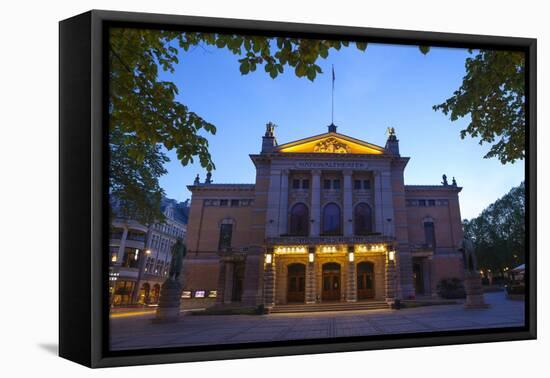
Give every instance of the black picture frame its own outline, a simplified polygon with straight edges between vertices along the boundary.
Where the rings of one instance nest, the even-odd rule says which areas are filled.
[[[59,241],[59,356],[90,367],[102,367],[304,354],[456,344],[535,339],[537,326],[536,309],[536,55],[536,39],[337,26],[137,13],[94,10],[60,22],[59,85],[60,146]],[[525,172],[527,204],[526,219],[527,240],[526,267],[526,327],[403,335],[390,335],[339,339],[305,340],[301,342],[277,342],[253,344],[137,350],[109,353],[107,328],[108,316],[106,303],[107,287],[107,255],[103,253],[108,237],[107,175],[108,171],[106,102],[107,98],[106,52],[106,31],[112,25],[152,28],[195,30],[273,35],[293,35],[299,37],[335,39],[417,45],[501,49],[523,51],[526,55],[526,147]]]

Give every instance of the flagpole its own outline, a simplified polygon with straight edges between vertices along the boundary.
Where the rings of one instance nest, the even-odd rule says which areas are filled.
[[[334,124],[334,98],[335,80],[334,65],[332,65],[332,99],[331,118],[331,124]]]

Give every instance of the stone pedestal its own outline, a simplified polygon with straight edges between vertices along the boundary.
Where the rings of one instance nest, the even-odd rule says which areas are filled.
[[[469,309],[486,308],[490,306],[485,303],[483,290],[479,273],[475,272],[466,272],[465,277],[464,283],[466,294],[466,301],[464,305],[465,309]]]
[[[178,280],[167,279],[162,286],[160,293],[159,304],[154,322],[173,322],[178,320],[180,314],[181,296],[182,290],[183,288],[181,282]]]

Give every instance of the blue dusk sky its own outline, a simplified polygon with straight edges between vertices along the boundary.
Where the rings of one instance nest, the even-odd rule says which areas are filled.
[[[472,218],[524,179],[524,161],[503,165],[496,159],[482,159],[489,147],[472,138],[460,139],[459,133],[468,123],[467,118],[452,122],[443,113],[432,110],[432,106],[443,102],[459,87],[465,72],[465,58],[470,55],[467,50],[451,48],[434,48],[425,56],[414,46],[369,44],[365,52],[358,51],[354,45],[339,51],[331,50],[327,59],[319,59],[318,63],[324,71],[313,82],[295,76],[293,70],[286,69],[285,73],[273,80],[260,66],[256,71],[244,76],[240,74],[238,57],[225,50],[214,47],[195,48],[180,54],[180,61],[173,74],[162,73],[160,78],[174,81],[179,89],[178,100],[218,128],[215,136],[207,135],[216,169],[213,173],[214,183],[255,183],[255,168],[248,155],[259,152],[266,122],[271,121],[278,125],[275,132],[279,144],[326,132],[331,120],[331,65],[335,66],[335,113],[334,120],[339,132],[381,146],[385,144],[387,127],[394,127],[400,143],[400,154],[411,158],[405,170],[405,184],[440,184],[442,174],[446,173],[450,182],[453,176],[463,189],[460,195],[462,218]],[[182,166],[173,152],[168,152],[171,162],[166,165],[169,172],[159,180],[168,197],[182,201],[192,196],[185,186],[192,183],[197,172],[203,181],[206,173],[198,163]]]

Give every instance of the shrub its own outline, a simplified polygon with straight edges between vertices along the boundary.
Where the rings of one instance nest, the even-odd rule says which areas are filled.
[[[447,299],[457,299],[466,297],[466,293],[463,285],[461,281],[455,277],[451,279],[444,279],[439,282],[437,286],[437,292],[440,297]]]

